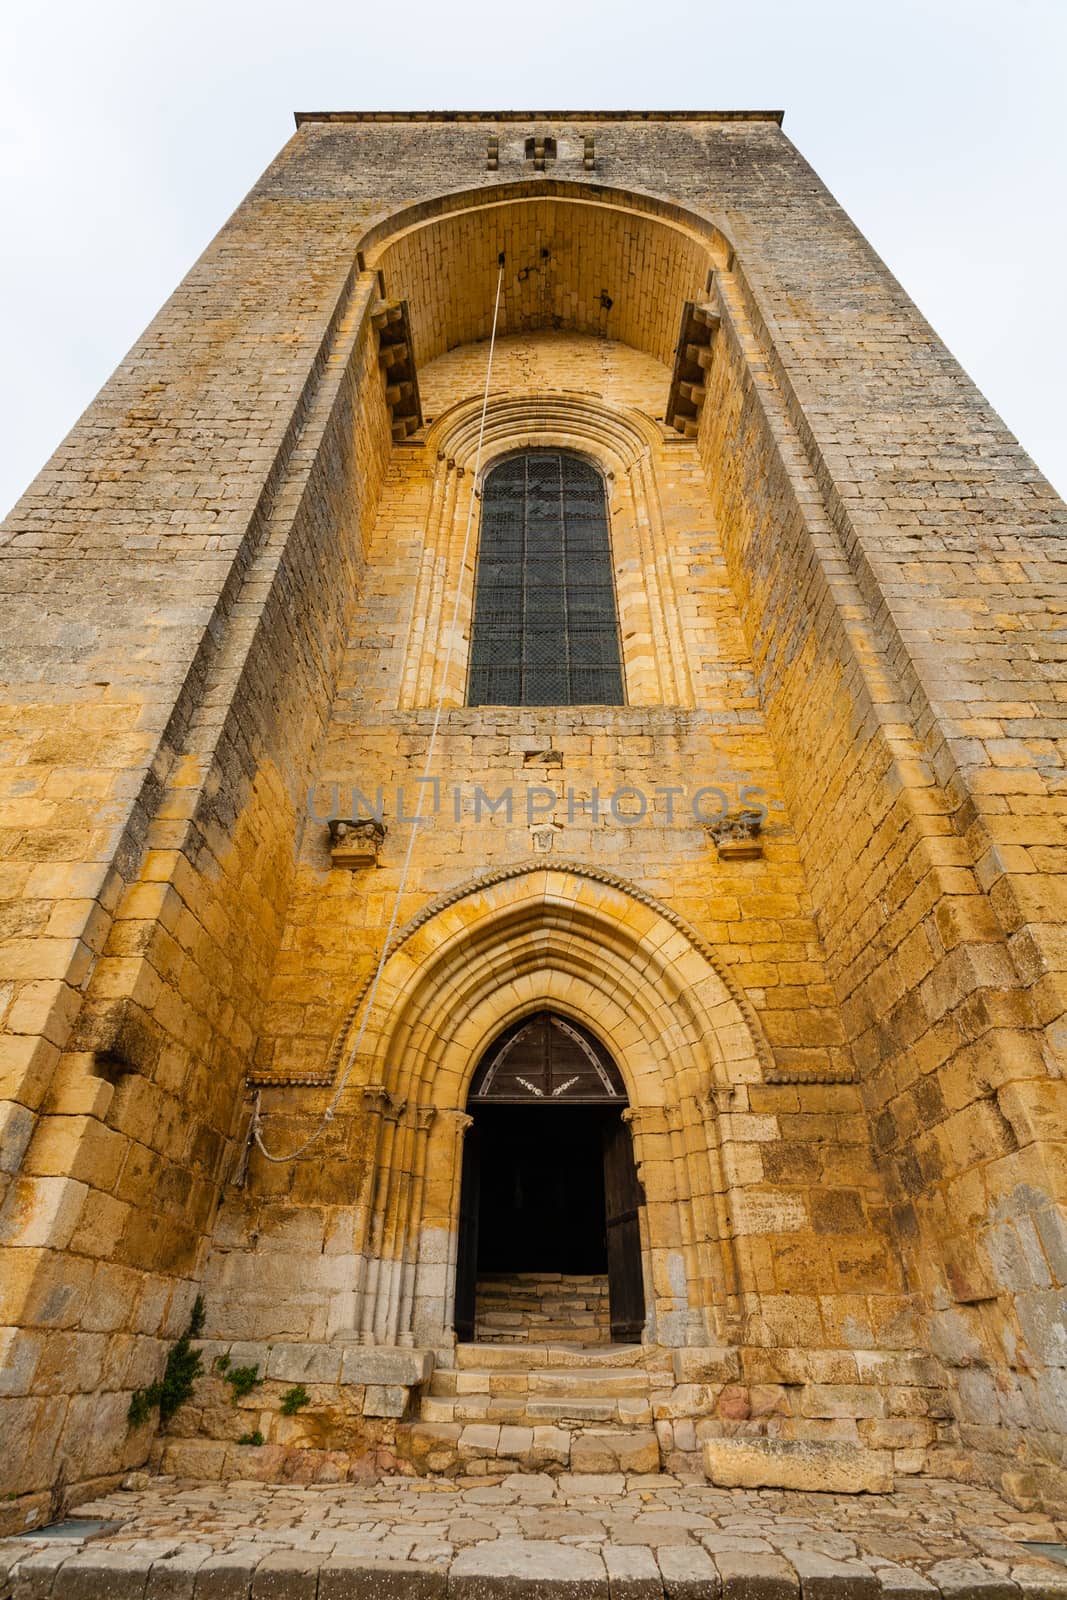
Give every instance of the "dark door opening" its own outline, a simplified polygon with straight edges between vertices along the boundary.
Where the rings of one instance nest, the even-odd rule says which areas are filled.
[[[639,1206],[644,1202],[635,1170],[629,1126],[621,1118],[627,1101],[617,1070],[597,1042],[570,1022],[544,1012],[509,1030],[495,1042],[475,1073],[468,1104],[473,1120],[464,1144],[455,1317],[457,1336],[468,1341],[474,1337],[477,1279],[505,1273],[607,1275],[612,1337],[623,1340],[640,1339],[645,1313],[640,1247]]]
[[[603,1166],[601,1156],[605,1116],[618,1121],[619,1113],[588,1108],[483,1107],[475,1111],[475,1124],[467,1133],[479,1147],[480,1193],[477,1260],[478,1272],[554,1272],[594,1274],[608,1271]]]

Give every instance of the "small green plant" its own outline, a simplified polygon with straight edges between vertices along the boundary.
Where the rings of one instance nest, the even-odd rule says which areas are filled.
[[[303,1384],[297,1384],[289,1389],[281,1398],[280,1405],[281,1415],[290,1416],[309,1404],[311,1398]]]
[[[224,1380],[231,1386],[234,1404],[249,1394],[261,1381],[258,1365],[251,1366],[233,1367],[228,1364],[223,1371]]]
[[[214,1363],[215,1370],[220,1374],[224,1374],[228,1371],[230,1364],[230,1357],[226,1354],[222,1354],[217,1357]]]
[[[237,1441],[239,1445],[262,1446],[264,1443],[264,1436],[258,1428],[240,1435]]]
[[[201,1296],[196,1296],[186,1330],[170,1349],[162,1378],[132,1394],[127,1414],[129,1426],[136,1428],[147,1421],[153,1410],[158,1409],[160,1422],[165,1424],[192,1395],[195,1381],[203,1371],[201,1352],[192,1348],[192,1341],[201,1335],[204,1321],[204,1304]]]

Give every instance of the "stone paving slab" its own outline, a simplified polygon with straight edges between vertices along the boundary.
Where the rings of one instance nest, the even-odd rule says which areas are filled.
[[[50,1542],[38,1536],[0,1540],[0,1600],[505,1600],[939,1600],[1067,1600],[1067,1567],[1028,1550],[1023,1541],[1057,1544],[1067,1539],[1067,1521],[1016,1510],[987,1490],[919,1478],[890,1494],[850,1495],[722,1488],[673,1476],[611,1474],[452,1479],[388,1478],[370,1484],[270,1485],[239,1481],[207,1484],[135,1474],[130,1488],[76,1508],[76,1515],[118,1523],[99,1538]]]

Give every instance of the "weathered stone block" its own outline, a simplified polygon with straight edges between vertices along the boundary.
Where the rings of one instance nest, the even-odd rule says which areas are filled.
[[[546,1600],[549,1595],[558,1600],[609,1600],[608,1578],[602,1559],[591,1552],[545,1540],[527,1540],[507,1537],[474,1545],[458,1553],[449,1572],[448,1600],[503,1600],[504,1595],[519,1600]]]
[[[783,1556],[792,1563],[800,1580],[804,1600],[880,1600],[880,1583],[874,1572],[863,1561],[834,1559],[818,1550],[785,1546],[782,1551]]]
[[[703,1452],[705,1472],[711,1481],[723,1487],[817,1490],[842,1493],[887,1492],[892,1488],[891,1458],[888,1454],[837,1443],[773,1439],[722,1438],[704,1441]]]
[[[722,1384],[735,1381],[741,1377],[741,1366],[739,1353],[736,1349],[709,1347],[683,1347],[672,1352],[672,1365],[675,1381],[677,1385],[700,1384]]]
[[[432,1566],[405,1560],[385,1561],[370,1558],[347,1563],[341,1558],[334,1558],[322,1566],[319,1572],[318,1600],[444,1600],[448,1584],[448,1573],[444,1566]]]
[[[140,1600],[145,1592],[148,1574],[148,1564],[138,1552],[93,1549],[91,1546],[75,1552],[58,1570],[52,1592],[56,1600]]]
[[[402,1418],[407,1407],[410,1391],[406,1386],[398,1384],[367,1384],[363,1404],[363,1414],[368,1417],[387,1418]]]
[[[605,1545],[602,1554],[608,1577],[610,1600],[662,1600],[664,1588],[657,1561],[650,1548],[639,1545]]]
[[[573,1473],[611,1474],[617,1472],[637,1473],[658,1471],[660,1463],[659,1447],[655,1432],[651,1430],[625,1431],[621,1429],[601,1432],[591,1431],[575,1435],[571,1446],[570,1465]]]
[[[747,1549],[742,1551],[713,1551],[713,1559],[718,1570],[721,1586],[722,1600],[798,1600],[800,1585],[794,1568],[780,1556],[769,1552]]]
[[[147,1593],[151,1600],[191,1600],[194,1594],[196,1575],[199,1569],[212,1553],[211,1546],[183,1542],[181,1547],[152,1562],[147,1587]],[[130,1477],[139,1476],[131,1473]]]
[[[252,1576],[251,1589],[252,1600],[315,1600],[318,1581],[318,1563],[315,1553],[283,1551],[262,1556]]]
[[[208,1557],[199,1568],[196,1575],[194,1589],[194,1600],[249,1600],[253,1570],[258,1558],[250,1553],[239,1556],[222,1554]]]
[[[348,1346],[343,1349],[342,1364],[342,1382],[363,1385],[401,1385],[413,1387],[429,1381],[434,1367],[434,1358],[431,1350],[380,1346]]]
[[[534,1471],[554,1466],[567,1466],[570,1458],[571,1436],[567,1431],[550,1425],[533,1427],[533,1441],[529,1456],[530,1466]]]
[[[883,1415],[884,1403],[881,1393],[872,1385],[828,1384],[810,1384],[805,1387],[801,1395],[800,1410],[802,1415],[815,1418],[873,1418]]]
[[[949,1559],[933,1563],[928,1570],[928,1577],[938,1588],[944,1600],[1017,1600],[1017,1588],[1011,1579],[998,1573],[994,1568],[974,1559]]]
[[[269,1378],[293,1384],[302,1382],[335,1383],[341,1379],[342,1354],[335,1345],[306,1343],[272,1345],[267,1359],[265,1375]]]
[[[710,1556],[700,1546],[663,1544],[657,1549],[657,1560],[662,1576],[664,1592],[668,1600],[716,1600],[721,1591],[720,1575]]]

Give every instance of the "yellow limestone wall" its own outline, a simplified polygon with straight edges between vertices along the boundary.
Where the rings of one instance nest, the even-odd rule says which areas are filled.
[[[852,1350],[913,1353],[922,1343],[916,1303],[905,1291],[886,1202],[832,992],[697,449],[659,424],[670,376],[662,363],[613,340],[547,331],[501,338],[494,363],[483,466],[523,444],[565,444],[597,462],[607,476],[628,705],[548,709],[463,707],[473,568],[461,568],[486,343],[464,346],[432,361],[420,375],[428,438],[393,449],[314,788],[314,809],[350,816],[353,790],[384,808],[387,837],[376,867],[332,869],[326,820],[309,824],[255,1056],[268,1149],[295,1149],[315,1128],[329,1091],[294,1085],[327,1081],[354,1033],[350,1014],[384,941],[408,847],[418,787],[440,685],[448,702],[431,771],[440,788],[417,835],[400,908],[400,924],[449,899],[393,961],[339,1114],[304,1160],[271,1164],[254,1153],[247,1192],[227,1198],[205,1281],[210,1333],[220,1339],[362,1338],[429,1345],[449,1359],[460,1147],[468,1078],[493,1034],[538,1004],[553,1003],[599,1031],[629,1082],[634,1142],[646,1193],[647,1338],[669,1345],[743,1343],[767,1408],[791,1409],[778,1381],[822,1383],[799,1428],[809,1436],[855,1436],[859,1416],[872,1443],[891,1442],[912,1470],[937,1434],[920,1386],[908,1394],[909,1415],[888,1422],[877,1359],[862,1373]],[[700,816],[717,811],[712,784],[739,810],[745,789],[759,789],[768,811],[761,860],[722,860]],[[442,642],[460,585],[459,636],[448,679]],[[651,898],[683,921],[719,969],[647,903]],[[719,986],[699,1017],[682,997]],[[521,863],[527,870],[497,887],[484,881]],[[618,941],[630,972],[614,972]]]
[[[5,1494],[111,1476],[150,1447],[124,1424],[129,1392],[156,1374],[202,1283],[217,1327],[233,1327],[240,1291],[271,1276],[292,1340],[372,1317],[378,1336],[440,1326],[446,1310],[463,1071],[504,1011],[532,1002],[537,942],[552,955],[552,1002],[596,1016],[629,1079],[650,1196],[645,1239],[658,1335],[743,1342],[754,1381],[815,1384],[819,1352],[869,1352],[929,1347],[948,1376],[963,1465],[1025,1498],[1063,1487],[1066,1261],[1064,1134],[1063,506],[768,114],[306,120],[5,522],[0,874],[0,1336]],[[275,1134],[313,1125],[376,944],[404,830],[391,817],[375,892],[329,869],[322,823],[306,824],[308,783],[357,776],[390,784],[417,764],[438,674],[498,250],[506,249],[501,361],[512,387],[490,411],[491,448],[539,439],[583,449],[609,469],[629,700],[608,729],[575,713],[522,713],[506,736],[460,708],[458,651],[441,745],[458,773],[639,778],[745,771],[775,795],[763,861],[727,869],[699,829],[563,824],[548,854],[566,873],[489,876],[541,856],[528,828],[442,819],[420,839],[405,923],[350,1091],[314,1165],[252,1170],[247,1191],[230,1190],[254,1078]],[[695,441],[667,443],[658,424],[685,299],[707,302],[721,317]],[[429,430],[394,445],[371,316],[380,293],[407,303]],[[929,1421],[929,1400],[886,1383],[863,1384],[869,1422]],[[523,154],[529,134],[558,139],[552,171],[534,174]],[[249,1296],[247,1333],[270,1313]],[[522,948],[518,978],[496,953]]]

